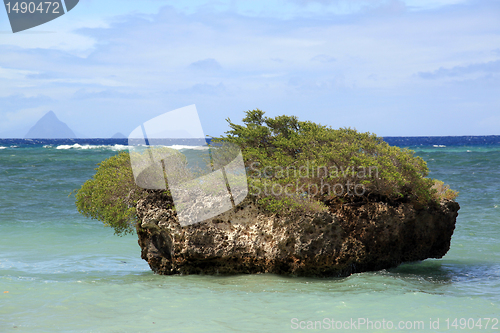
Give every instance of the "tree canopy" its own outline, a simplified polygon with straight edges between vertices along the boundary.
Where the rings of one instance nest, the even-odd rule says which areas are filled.
[[[266,117],[262,110],[257,109],[246,112],[242,126],[227,119],[230,129],[225,135],[215,140],[231,142],[239,145],[242,149],[251,189],[259,198],[259,202],[276,212],[290,207],[296,211],[297,206],[318,207],[335,199],[343,201],[363,201],[375,199],[381,200],[413,202],[418,205],[426,205],[432,200],[438,200],[446,194],[447,199],[454,199],[457,193],[439,186],[440,194],[435,189],[435,181],[426,177],[429,172],[426,163],[422,158],[415,156],[412,150],[390,146],[382,138],[370,133],[362,133],[350,128],[335,129],[308,121],[300,121],[294,116],[279,116],[272,118]]]

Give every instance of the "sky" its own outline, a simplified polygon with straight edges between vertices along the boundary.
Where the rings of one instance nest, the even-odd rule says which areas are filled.
[[[82,136],[105,138],[119,132],[128,136],[134,128],[163,113],[192,104],[196,105],[205,134],[218,137],[228,130],[226,119],[240,123],[245,111],[259,108],[271,117],[285,114],[337,128],[346,127],[387,136],[500,135],[500,1],[494,0],[268,0],[264,1],[208,0],[179,1],[163,0],[82,0],[72,11],[46,24],[13,35],[5,9],[0,12],[0,138],[20,138],[48,111],[53,110],[60,120]]]

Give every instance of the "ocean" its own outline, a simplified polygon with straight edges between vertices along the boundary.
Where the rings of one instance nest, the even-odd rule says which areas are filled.
[[[116,236],[100,222],[81,217],[76,210],[72,193],[93,175],[97,163],[127,148],[125,140],[0,140],[0,332],[278,332],[297,331],[424,332],[494,332],[500,329],[500,136],[483,137],[451,137],[385,138],[389,143],[412,149],[428,163],[431,177],[442,180],[461,193],[457,199],[461,206],[450,250],[444,258],[404,264],[394,269],[357,274],[344,278],[295,278],[269,274],[226,276],[161,276],[153,274],[141,257],[136,235]]]

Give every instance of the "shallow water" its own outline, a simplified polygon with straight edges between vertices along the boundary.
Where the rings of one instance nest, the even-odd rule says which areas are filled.
[[[74,198],[67,195],[93,175],[95,164],[116,153],[117,147],[56,149],[58,145],[12,147],[0,144],[0,180],[0,332],[229,332],[271,332],[294,331],[311,324],[326,330],[325,322],[372,321],[372,327],[356,325],[356,330],[370,332],[398,331],[396,326],[402,321],[402,331],[460,331],[459,321],[449,328],[455,318],[473,318],[474,326],[463,329],[470,332],[491,331],[494,323],[490,321],[488,328],[476,326],[479,318],[500,318],[500,147],[484,146],[416,147],[416,153],[427,161],[433,178],[441,179],[460,192],[459,201],[461,208],[450,251],[443,259],[404,264],[392,270],[357,274],[344,278],[317,279],[284,277],[267,274],[224,277],[216,276],[157,276],[151,272],[146,262],[140,259],[140,249],[135,235],[117,237],[99,222],[80,217],[75,208]],[[384,321],[393,323],[394,330],[376,326]],[[439,319],[439,329],[430,327]],[[423,330],[415,328],[421,320]]]

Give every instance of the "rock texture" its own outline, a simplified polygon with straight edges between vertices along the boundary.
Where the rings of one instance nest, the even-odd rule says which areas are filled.
[[[372,202],[357,206],[340,206],[327,213],[298,216],[294,218],[270,216],[258,210],[252,202],[248,201],[233,211],[203,222],[185,227],[180,226],[173,211],[171,198],[160,192],[152,192],[147,199],[138,201],[137,210],[139,221],[137,229],[143,259],[147,261],[154,272],[160,274],[207,274],[270,273],[304,276],[347,276],[353,273],[391,268],[405,262],[444,257],[449,249],[459,208],[458,202],[446,201],[434,207],[417,210],[410,204],[391,205],[383,202]]]

